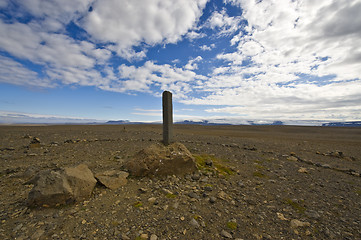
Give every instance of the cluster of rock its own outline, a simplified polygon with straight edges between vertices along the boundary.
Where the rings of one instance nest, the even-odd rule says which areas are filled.
[[[38,172],[32,179],[26,183],[34,185],[28,196],[28,205],[34,207],[40,206],[49,207],[54,207],[84,200],[90,197],[97,182],[105,186],[110,189],[116,189],[127,184],[128,172],[116,170],[110,170],[100,173],[94,175],[87,165],[81,164],[75,167],[69,167],[54,169],[49,169]],[[132,175],[138,177],[150,176],[183,175],[197,171],[195,160],[192,155],[185,146],[179,143],[174,143],[167,146],[160,144],[153,145],[139,152],[131,159],[126,162],[125,166]],[[35,143],[35,139],[33,144],[40,144],[40,140]]]
[[[94,175],[86,164],[81,164],[75,167],[69,167],[54,169],[53,170],[49,169],[41,171],[35,175],[32,179],[27,182],[27,184],[34,184],[34,186],[29,193],[28,198],[28,205],[32,207],[54,207],[71,203],[85,200],[90,197],[97,182],[99,182],[107,187],[111,189],[115,189],[127,184],[127,178],[129,174],[127,172],[111,170]]]
[[[85,164],[81,164],[76,167],[69,167],[53,170],[44,170],[40,172],[31,180],[28,182],[34,184],[33,189],[29,192],[28,199],[28,206],[47,206],[52,207],[72,203],[72,202],[84,200],[90,196],[97,182],[89,168]]]

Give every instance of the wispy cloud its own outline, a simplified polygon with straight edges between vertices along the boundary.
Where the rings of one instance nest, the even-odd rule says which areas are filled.
[[[3,124],[19,124],[29,123],[33,124],[48,123],[52,124],[71,123],[84,123],[103,122],[106,120],[96,119],[92,119],[76,117],[68,116],[52,115],[42,114],[26,113],[18,112],[0,111],[0,123]]]

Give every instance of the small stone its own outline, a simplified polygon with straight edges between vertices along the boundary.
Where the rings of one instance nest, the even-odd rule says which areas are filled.
[[[153,234],[150,236],[150,240],[157,240],[158,239],[157,235]]]
[[[277,211],[277,217],[281,220],[288,220],[287,217],[286,219],[282,213],[278,213]]]
[[[173,195],[173,193],[169,190],[164,188],[160,190],[162,191],[161,192],[166,195]]]
[[[212,167],[213,165],[213,161],[211,159],[207,159],[205,162],[206,166]]]
[[[147,192],[147,189],[143,188],[140,188],[138,189],[141,194],[142,192],[142,194]]]
[[[226,238],[233,238],[231,234],[224,230],[221,231],[221,236],[225,237]]]
[[[200,179],[200,175],[198,174],[194,174],[191,176],[192,180],[198,181]]]
[[[27,134],[23,136],[23,138],[28,139],[32,138],[32,136],[28,134]]]
[[[293,161],[298,161],[298,159],[294,156],[290,156],[286,158],[288,159],[286,160]]]
[[[193,218],[192,218],[190,222],[190,225],[197,228],[200,226],[198,222]]]
[[[221,199],[224,200],[228,197],[226,193],[224,191],[220,191],[217,196],[219,196],[217,197]]]
[[[216,198],[212,196],[211,198],[210,196],[209,202],[213,204],[214,203],[216,202]]]
[[[302,167],[297,171],[300,173],[308,173],[307,168]]]
[[[308,222],[303,222],[296,219],[292,219],[294,220],[291,220],[290,224],[292,229],[293,228],[302,227],[306,227],[310,226],[310,223]]]
[[[189,195],[188,196],[191,198],[193,198],[198,199],[199,197],[196,193],[192,192],[191,192],[187,194]]]
[[[124,240],[130,240],[130,239],[126,234],[122,234],[121,239]]]
[[[140,238],[143,239],[147,240],[148,238],[148,234],[142,234],[141,233]]]
[[[148,202],[152,204],[154,204],[156,202],[156,198],[154,197],[150,197],[149,199],[148,197]]]
[[[307,217],[315,219],[319,219],[320,218],[320,214],[318,212],[311,210],[310,211],[306,211],[305,213]]]
[[[238,182],[238,186],[242,188],[246,187],[245,186],[242,180],[239,180]]]

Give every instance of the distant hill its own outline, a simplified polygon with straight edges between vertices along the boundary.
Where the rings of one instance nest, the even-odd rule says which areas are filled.
[[[196,121],[187,120],[183,121],[176,122],[173,124],[182,124],[197,125],[231,125],[233,124],[223,123],[212,123],[206,120],[200,121]]]
[[[106,124],[130,124],[130,121],[128,120],[118,120],[114,121],[107,121]]]
[[[253,121],[249,121],[247,122],[251,125],[283,125],[285,124],[281,121],[274,121],[271,123],[256,123]]]
[[[331,127],[361,127],[361,121],[355,121],[351,122],[338,122],[326,123],[322,124],[322,126]]]

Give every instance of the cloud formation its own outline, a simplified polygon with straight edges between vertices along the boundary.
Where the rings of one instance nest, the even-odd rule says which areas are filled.
[[[361,0],[293,0],[286,1],[224,0],[222,5],[215,3],[207,4],[208,0],[104,0],[100,1],[88,0],[16,0],[0,2],[0,82],[18,85],[55,88],[62,85],[91,86],[107,91],[126,93],[147,93],[158,97],[161,90],[173,91],[176,100],[186,104],[205,105],[207,114],[227,114],[233,116],[249,116],[253,118],[326,119],[360,119],[361,67]],[[179,55],[158,62],[157,54],[169,46],[182,47],[182,51],[171,50]]]
[[[152,0],[125,0],[121,1],[115,0],[105,0],[93,2],[92,9],[80,22],[81,26],[97,41],[115,43],[110,49],[116,51],[119,55],[128,59],[133,57],[137,58],[141,58],[145,57],[144,52],[138,52],[134,51],[133,47],[142,44],[154,46],[155,44],[166,43],[175,43],[181,39],[189,30],[195,27],[205,5],[208,0],[174,0],[170,1]]]
[[[207,112],[238,114],[266,118],[281,118],[328,119],[361,119],[360,105],[361,99],[357,93],[361,93],[361,64],[360,57],[361,47],[358,42],[360,38],[360,21],[355,20],[361,17],[355,13],[361,11],[361,2],[357,0],[351,1],[252,1],[240,0],[238,1],[225,1],[242,8],[244,18],[248,25],[231,39],[230,44],[237,47],[235,51],[218,54],[217,59],[223,60],[225,64],[213,69],[213,74],[203,87],[204,92],[210,92],[203,98],[186,99],[183,103],[207,105],[232,105],[237,107],[210,108]]]

